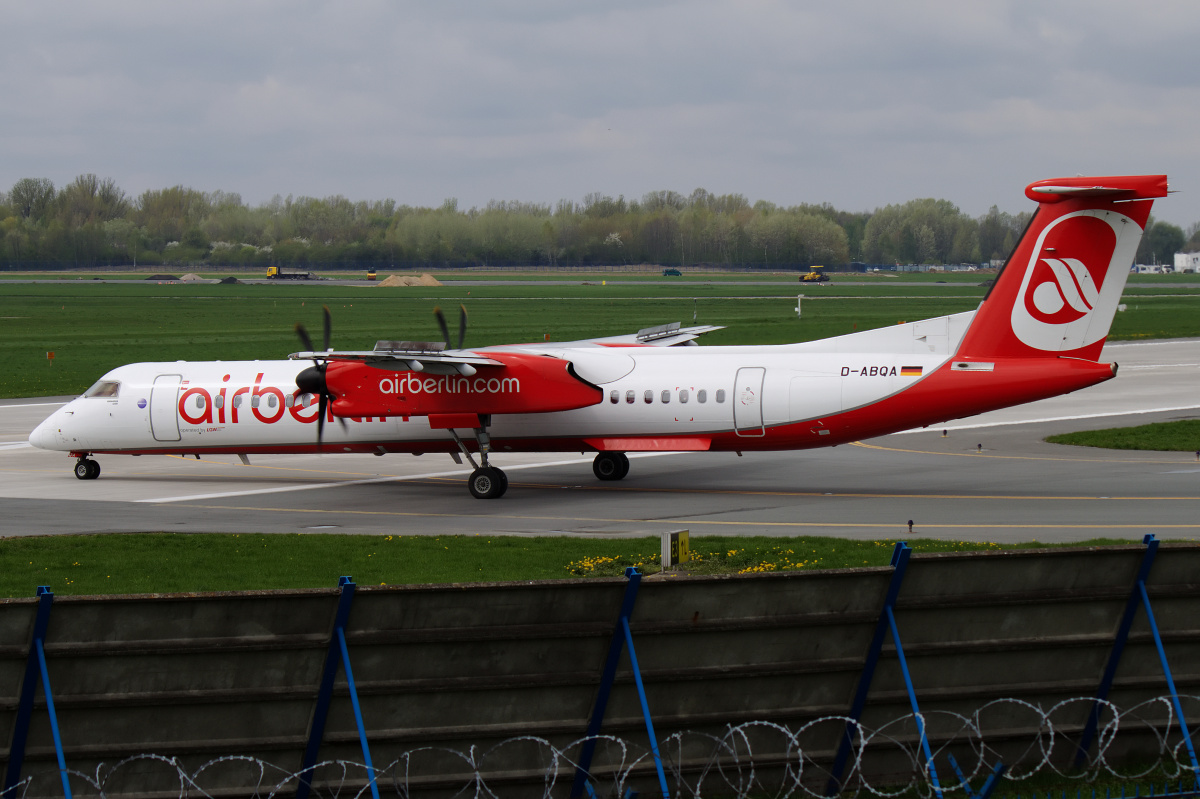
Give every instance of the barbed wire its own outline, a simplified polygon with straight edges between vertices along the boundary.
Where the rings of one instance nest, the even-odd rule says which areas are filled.
[[[1150,777],[1173,781],[1200,777],[1171,696],[1165,694],[1124,709],[1093,697],[1071,698],[1045,708],[1025,700],[1012,698],[989,701],[969,716],[947,711],[926,712],[919,717],[938,745],[933,751],[942,793],[970,795],[1000,760],[1008,767],[1003,779],[1016,783],[1044,773],[1085,784],[1103,780],[1131,781]],[[645,790],[657,784],[651,750],[644,744],[608,734],[557,745],[539,736],[515,736],[485,748],[472,745],[467,751],[431,746],[414,747],[373,773],[379,793],[406,799],[434,790],[440,795],[489,799],[511,796],[566,796],[579,767],[578,753],[585,742],[595,741],[597,757],[587,777],[596,795],[621,797],[635,784]],[[675,732],[658,743],[672,796],[698,799],[702,796],[804,798],[824,797],[831,778],[829,744],[845,739],[849,716],[825,716],[794,728],[764,720],[726,726],[721,734],[690,731]],[[349,760],[329,760],[297,773],[252,756],[230,755],[212,759],[191,772],[178,757],[142,753],[111,764],[100,763],[92,774],[67,769],[75,796],[117,797],[131,792],[169,795],[177,782],[179,799],[214,799],[232,792],[257,799],[293,795],[302,781],[310,782],[313,799],[362,799],[372,791],[365,764]],[[887,799],[903,795],[924,798],[935,794],[934,780],[921,749],[916,714],[911,713],[874,728],[858,724],[845,775],[839,777],[843,797],[866,795]],[[0,791],[0,799],[24,799],[62,792],[58,769],[46,769],[28,775],[8,791]],[[1094,709],[1099,714],[1095,740],[1082,768],[1073,767],[1080,747],[1077,730]],[[966,782],[941,774],[952,749]],[[1156,753],[1140,741],[1129,749],[1119,746],[1135,735],[1148,736],[1158,748]],[[1200,718],[1200,696],[1179,696],[1181,707],[1192,706]],[[1138,754],[1135,767],[1116,758]]]

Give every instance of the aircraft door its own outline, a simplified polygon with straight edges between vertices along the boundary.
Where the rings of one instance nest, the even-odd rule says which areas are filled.
[[[733,396],[733,407],[735,431],[737,435],[747,437],[761,437],[765,435],[764,424],[762,394],[765,371],[763,367],[738,368]]]
[[[181,374],[157,376],[152,387],[150,405],[150,424],[153,437],[158,441],[180,441],[180,435],[177,408],[178,394],[181,381]]]

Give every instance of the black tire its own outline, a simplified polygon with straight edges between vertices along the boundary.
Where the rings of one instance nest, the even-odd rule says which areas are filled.
[[[613,481],[623,479],[629,472],[629,459],[623,452],[599,452],[593,463],[593,471],[598,480],[605,481]]]
[[[91,473],[92,471],[89,465],[92,462],[81,458],[76,463],[74,467],[74,473],[77,479],[84,480],[91,479]]]
[[[507,488],[507,479],[502,471],[493,467],[482,467],[473,471],[468,481],[468,487],[472,496],[478,499],[493,499],[498,498],[504,494]]]
[[[91,472],[88,479],[96,479],[100,476],[101,470],[99,463],[95,461],[88,461],[90,466]]]

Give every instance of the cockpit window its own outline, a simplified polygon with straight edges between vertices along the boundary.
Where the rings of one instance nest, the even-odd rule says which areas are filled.
[[[116,398],[119,396],[120,382],[101,380],[96,383],[85,392],[84,397],[92,398],[93,397]]]

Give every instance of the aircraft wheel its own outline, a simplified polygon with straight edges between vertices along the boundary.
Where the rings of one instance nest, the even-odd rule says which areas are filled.
[[[593,472],[598,479],[604,481],[613,481],[622,479],[627,475],[630,467],[629,461],[625,453],[617,452],[599,452],[593,463]]]
[[[74,470],[76,478],[82,480],[89,480],[98,478],[100,474],[100,466],[96,461],[80,458],[75,465]]]
[[[481,467],[472,472],[467,484],[472,495],[478,499],[493,499],[501,497],[506,491],[508,483],[506,475],[501,470],[494,467]]]

